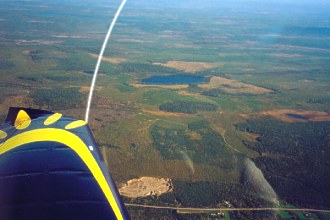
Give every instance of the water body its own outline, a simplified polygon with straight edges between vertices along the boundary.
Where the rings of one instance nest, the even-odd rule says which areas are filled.
[[[306,116],[301,115],[292,113],[287,113],[286,115],[293,118],[307,120],[310,119]]]
[[[141,83],[145,84],[149,84],[168,85],[187,84],[198,84],[205,83],[209,82],[210,78],[206,77],[199,76],[185,75],[168,75],[166,76],[152,76],[141,80]]]

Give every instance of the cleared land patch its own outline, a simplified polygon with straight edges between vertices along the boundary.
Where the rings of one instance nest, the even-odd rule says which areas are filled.
[[[90,91],[90,87],[88,86],[81,86],[79,90],[80,92],[84,93],[85,92],[89,92]],[[96,86],[94,89],[94,90],[99,91],[103,88],[100,86]]]
[[[268,116],[284,122],[313,122],[330,121],[330,116],[328,113],[319,111],[307,111],[291,109],[277,109],[275,110],[263,111],[258,113],[259,115]]]
[[[273,92],[272,90],[254,85],[241,82],[234,80],[216,76],[211,77],[211,78],[209,83],[206,83],[198,86],[203,89],[219,89],[227,93],[234,94],[249,94],[258,95],[265,94]]]
[[[173,191],[173,187],[171,179],[160,178],[152,177],[140,177],[142,178],[129,180],[124,186],[119,189],[120,194],[127,197],[134,198],[152,196],[159,196],[165,193],[167,193]]]
[[[121,58],[115,58],[117,57],[111,58],[107,57],[103,57],[102,60],[102,61],[109,62],[115,64],[117,64],[127,61],[127,59]],[[98,58],[99,55],[98,54],[94,54],[90,53],[88,54],[94,58]]]
[[[157,111],[145,110],[144,108],[143,112],[148,113],[153,115],[162,116],[177,117],[188,116],[192,116],[189,114],[181,113],[169,112],[161,111]]]
[[[168,47],[181,48],[191,48],[198,49],[202,48],[200,46],[192,45],[185,44],[175,43],[167,43],[163,44],[164,47]]]
[[[141,88],[148,87],[146,88],[154,87],[168,89],[184,89],[188,88],[188,85],[183,84],[171,85],[167,85],[151,84],[144,84],[136,82],[135,83],[131,83],[130,85],[136,88]]]
[[[54,45],[59,44],[64,42],[60,41],[55,41],[39,40],[16,40],[16,45],[22,45],[26,46],[31,45]]]
[[[303,56],[299,54],[294,54],[280,53],[274,53],[270,55],[273,56],[277,57],[290,58],[298,58]]]
[[[195,72],[203,70],[210,69],[224,65],[221,63],[217,63],[199,62],[194,62],[176,61],[169,61],[165,63],[152,63],[155,65],[159,65],[167,67],[173,68],[187,72]]]

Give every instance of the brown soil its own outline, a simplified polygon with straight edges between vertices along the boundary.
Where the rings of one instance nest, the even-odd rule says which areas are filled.
[[[177,43],[167,43],[163,44],[164,47],[168,47],[181,48],[189,48],[200,49],[200,46],[193,45],[189,45]]]
[[[257,69],[249,68],[243,68],[240,70],[245,71],[255,71]]]
[[[136,88],[151,87],[163,88],[168,89],[184,89],[188,88],[188,85],[183,84],[177,85],[166,85],[150,84],[143,84],[139,83],[135,82],[137,83],[133,83],[129,84]]]
[[[179,93],[177,94],[188,96],[192,96],[200,98],[206,98],[204,96],[197,93],[193,93],[186,90],[180,90],[176,92]]]
[[[271,93],[273,91],[272,90],[250,84],[245,83],[234,80],[216,76],[213,76],[210,81],[210,82],[205,84],[199,85],[200,88],[207,89],[215,89],[217,88],[222,90],[228,93],[235,94],[255,94],[255,95]]]
[[[274,53],[270,55],[273,56],[277,57],[290,58],[297,58],[302,56],[299,54],[293,54],[279,53]]]
[[[284,122],[307,122],[326,121],[330,121],[330,116],[328,113],[319,111],[307,111],[291,109],[279,109],[275,110],[263,111],[258,113],[259,115],[268,116]],[[303,118],[299,118],[288,115],[289,114],[293,114],[299,116]]]
[[[82,36],[76,35],[62,34],[58,35],[54,35],[51,37],[62,38],[75,38],[79,39],[80,38],[84,38]]]
[[[196,140],[194,141],[202,140],[202,136],[198,133],[193,131],[187,130],[186,131],[186,135],[188,135],[189,136],[191,140]]]
[[[62,43],[64,41],[54,41],[38,40],[17,40],[16,43],[16,45],[53,45]]]
[[[109,62],[115,64],[117,64],[127,61],[127,59],[121,58],[114,58],[104,57],[103,56],[102,61]],[[100,55],[96,54],[89,53],[89,55],[95,58],[98,58],[99,56]]]
[[[158,111],[144,110],[146,109],[142,110],[146,113],[153,114],[153,115],[162,116],[177,117],[190,116],[189,114],[179,113],[170,112]]]
[[[209,69],[224,65],[221,63],[216,63],[198,62],[193,62],[175,61],[169,61],[166,63],[154,63],[152,64],[164,66],[168,67],[173,68],[187,72],[197,72],[197,71]]]
[[[119,189],[120,194],[127,197],[134,198],[152,196],[159,196],[165,193],[171,192],[173,190],[173,186],[171,181],[172,180],[163,178],[147,177],[140,177],[142,178],[129,180],[124,186]]]
[[[81,86],[79,91],[83,93],[88,92],[90,91],[90,87],[86,86],[82,86],[82,88]],[[103,88],[99,86],[96,86],[94,89],[94,90],[99,91]]]
[[[0,105],[0,112],[3,114],[7,114],[8,108],[11,107],[27,107],[32,108],[37,107],[33,104],[33,100],[26,95],[18,95],[16,96],[7,96],[4,100]]]
[[[255,142],[258,140],[256,139],[260,137],[260,135],[258,134],[246,132],[242,132],[241,130],[240,134],[242,134],[248,141]]]

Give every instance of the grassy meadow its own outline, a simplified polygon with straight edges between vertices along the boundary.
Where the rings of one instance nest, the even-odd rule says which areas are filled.
[[[329,168],[329,164],[322,160],[329,156],[330,86],[330,27],[327,3],[262,2],[254,1],[250,3],[225,1],[221,3],[209,0],[201,7],[192,3],[186,4],[181,1],[159,1],[128,2],[115,28],[99,72],[89,123],[101,151],[118,186],[131,179],[144,176],[171,178],[174,182],[174,192],[157,198],[125,199],[129,203],[210,207],[220,207],[224,201],[230,201],[234,207],[264,207],[275,206],[242,178],[246,159],[252,159],[278,194],[279,200],[296,207],[330,209],[329,195],[321,195],[330,184],[330,180],[322,176],[330,174],[326,168],[314,173],[317,164]],[[119,1],[111,2],[100,1],[93,5],[88,1],[66,1],[59,4],[55,1],[0,1],[0,88],[0,117],[5,118],[8,107],[15,106],[38,108],[61,112],[69,116],[83,118],[90,84],[96,61],[105,34]],[[228,80],[228,84],[204,84],[165,87],[158,85],[144,85],[141,80],[151,76],[165,76],[169,75],[186,75],[212,77]],[[226,219],[258,219],[276,217],[288,220],[294,216],[304,219],[302,212],[283,212],[278,213],[268,212],[252,213],[234,212],[226,213]],[[266,116],[262,113],[271,110],[275,112],[285,109],[319,112],[323,117],[298,118],[294,123],[285,121],[290,114],[278,113],[284,121]],[[157,211],[130,208],[131,216],[157,216]],[[188,219],[193,216],[163,211],[158,212],[164,217]],[[301,164],[294,161],[307,159],[313,165],[298,169]],[[301,174],[322,179],[322,183],[313,184],[311,178],[301,178]],[[328,219],[329,215],[312,214],[314,219]],[[299,197],[307,190],[313,198]],[[311,150],[309,143],[314,143],[320,151]],[[283,163],[288,164],[286,172],[281,172]],[[293,191],[289,188],[298,183],[300,187]],[[287,147],[298,150],[288,152],[282,148]],[[205,102],[213,107],[205,111]],[[194,213],[201,219],[208,217]],[[214,191],[212,197],[207,188]],[[311,135],[306,141],[304,135]]]

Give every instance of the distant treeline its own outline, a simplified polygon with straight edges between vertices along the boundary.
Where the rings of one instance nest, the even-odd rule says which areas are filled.
[[[79,75],[71,74],[64,74],[48,73],[44,76],[40,74],[38,75],[36,74],[32,75],[20,76],[16,77],[21,80],[37,82],[41,82],[45,79],[59,82],[70,81],[84,80],[85,78]]]
[[[197,113],[199,111],[215,111],[217,108],[217,106],[213,104],[205,102],[191,101],[172,101],[174,102],[170,102],[162,104],[159,107],[160,110],[170,112],[175,112],[191,114]]]
[[[37,63],[41,62],[42,58],[41,53],[42,55],[42,51],[40,50],[34,50],[29,52],[29,56],[31,57],[32,61]]]
[[[40,77],[34,76],[18,76],[17,78],[21,80],[31,81],[36,82],[40,81]]]
[[[281,122],[276,120],[264,118],[243,123],[237,125],[238,130],[255,133],[260,135],[255,142],[245,141],[244,144],[249,148],[259,152],[260,157],[253,159],[257,166],[263,171],[265,176],[281,199],[299,206],[330,209],[330,193],[329,189],[330,183],[330,171],[328,162],[330,157],[330,122],[289,123]]]
[[[16,65],[14,63],[8,60],[0,60],[0,69],[8,69],[13,67]]]
[[[117,64],[106,62],[102,62],[102,64],[100,67],[100,72],[117,75],[117,74],[133,72],[140,73],[156,73],[173,74],[184,73],[176,69],[150,63],[125,62]],[[74,71],[72,70],[79,71],[83,71],[89,74],[93,74],[94,67],[96,61],[87,54],[72,53],[69,57],[61,58],[57,59],[59,64],[58,66],[61,70]]]
[[[32,97],[34,102],[38,105],[42,107],[47,107],[47,109],[66,109],[78,107],[82,103],[83,95],[79,92],[79,88],[57,88],[55,89],[38,89],[32,93]]]
[[[208,90],[201,92],[201,95],[213,97],[218,97],[222,95],[240,96],[256,96],[259,94],[245,93],[233,93],[227,92],[221,89],[212,89]],[[224,87],[226,87],[225,85]],[[275,93],[274,91],[273,93]]]

